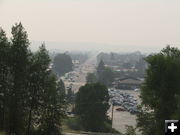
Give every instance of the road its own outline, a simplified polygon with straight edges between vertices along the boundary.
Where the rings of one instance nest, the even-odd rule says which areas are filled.
[[[80,65],[79,66],[79,67],[74,69],[74,71],[71,71],[76,75],[73,78],[74,82],[70,82],[64,79],[64,77],[62,77],[62,79],[64,82],[66,87],[70,85],[71,83],[72,85],[72,91],[76,93],[82,85],[83,86],[86,82],[86,76],[88,72],[92,72],[90,73],[94,72],[96,67],[95,68],[96,64],[96,58],[97,54],[94,55],[87,60],[84,64]]]

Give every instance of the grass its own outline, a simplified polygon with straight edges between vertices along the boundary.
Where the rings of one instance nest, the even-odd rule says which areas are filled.
[[[86,130],[84,130],[79,118],[76,116],[74,117],[70,117],[64,120],[62,126],[62,128],[63,132],[76,133],[81,133],[85,131]],[[104,131],[102,132],[107,133],[118,133],[120,134],[118,131],[111,127],[111,124],[108,122],[104,122]]]
[[[76,119],[78,118],[75,117],[70,117],[66,119],[65,119],[62,124],[62,130],[63,132],[74,133],[78,133],[76,134],[81,133],[81,129],[77,127],[79,127],[80,126],[77,121]]]

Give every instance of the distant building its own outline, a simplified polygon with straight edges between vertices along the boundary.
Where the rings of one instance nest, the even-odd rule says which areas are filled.
[[[132,77],[125,77],[123,78],[116,79],[118,78],[116,78],[115,82],[111,83],[115,86],[114,87],[118,89],[131,90],[138,88],[140,88],[141,84],[142,86],[143,81],[139,79]]]

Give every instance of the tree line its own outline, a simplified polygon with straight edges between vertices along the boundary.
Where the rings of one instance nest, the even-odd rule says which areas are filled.
[[[2,131],[9,135],[40,135],[61,134],[61,130],[60,128],[63,116],[65,118],[65,105],[64,94],[61,94],[62,89],[60,85],[56,81],[56,77],[52,73],[50,68],[49,70],[50,59],[47,51],[44,44],[42,44],[37,52],[33,53],[31,51],[29,48],[30,42],[29,42],[27,33],[21,23],[18,23],[13,26],[11,31],[12,37],[8,39],[4,30],[0,27],[0,132]]]

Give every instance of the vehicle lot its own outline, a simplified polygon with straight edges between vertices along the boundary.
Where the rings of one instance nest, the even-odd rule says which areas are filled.
[[[120,107],[123,107],[121,106],[114,106],[113,121],[113,128],[114,128],[119,131],[123,133],[125,133],[125,125],[130,125],[135,127],[136,125],[136,115],[132,115],[130,112],[126,111],[117,111],[116,109]],[[140,92],[138,90],[138,92],[131,90],[120,90],[124,93],[128,94],[134,98],[137,99],[137,104],[141,103],[140,102],[139,96]],[[108,114],[111,118],[112,114],[112,106],[111,106],[108,112]]]
[[[120,90],[112,88],[108,89],[108,90],[110,97],[110,103],[114,105],[115,106],[122,106],[118,108],[115,109],[120,111],[122,110],[130,112],[131,114],[135,114],[137,111],[137,102],[138,104],[137,98],[133,96],[129,93],[125,92],[125,90]]]

